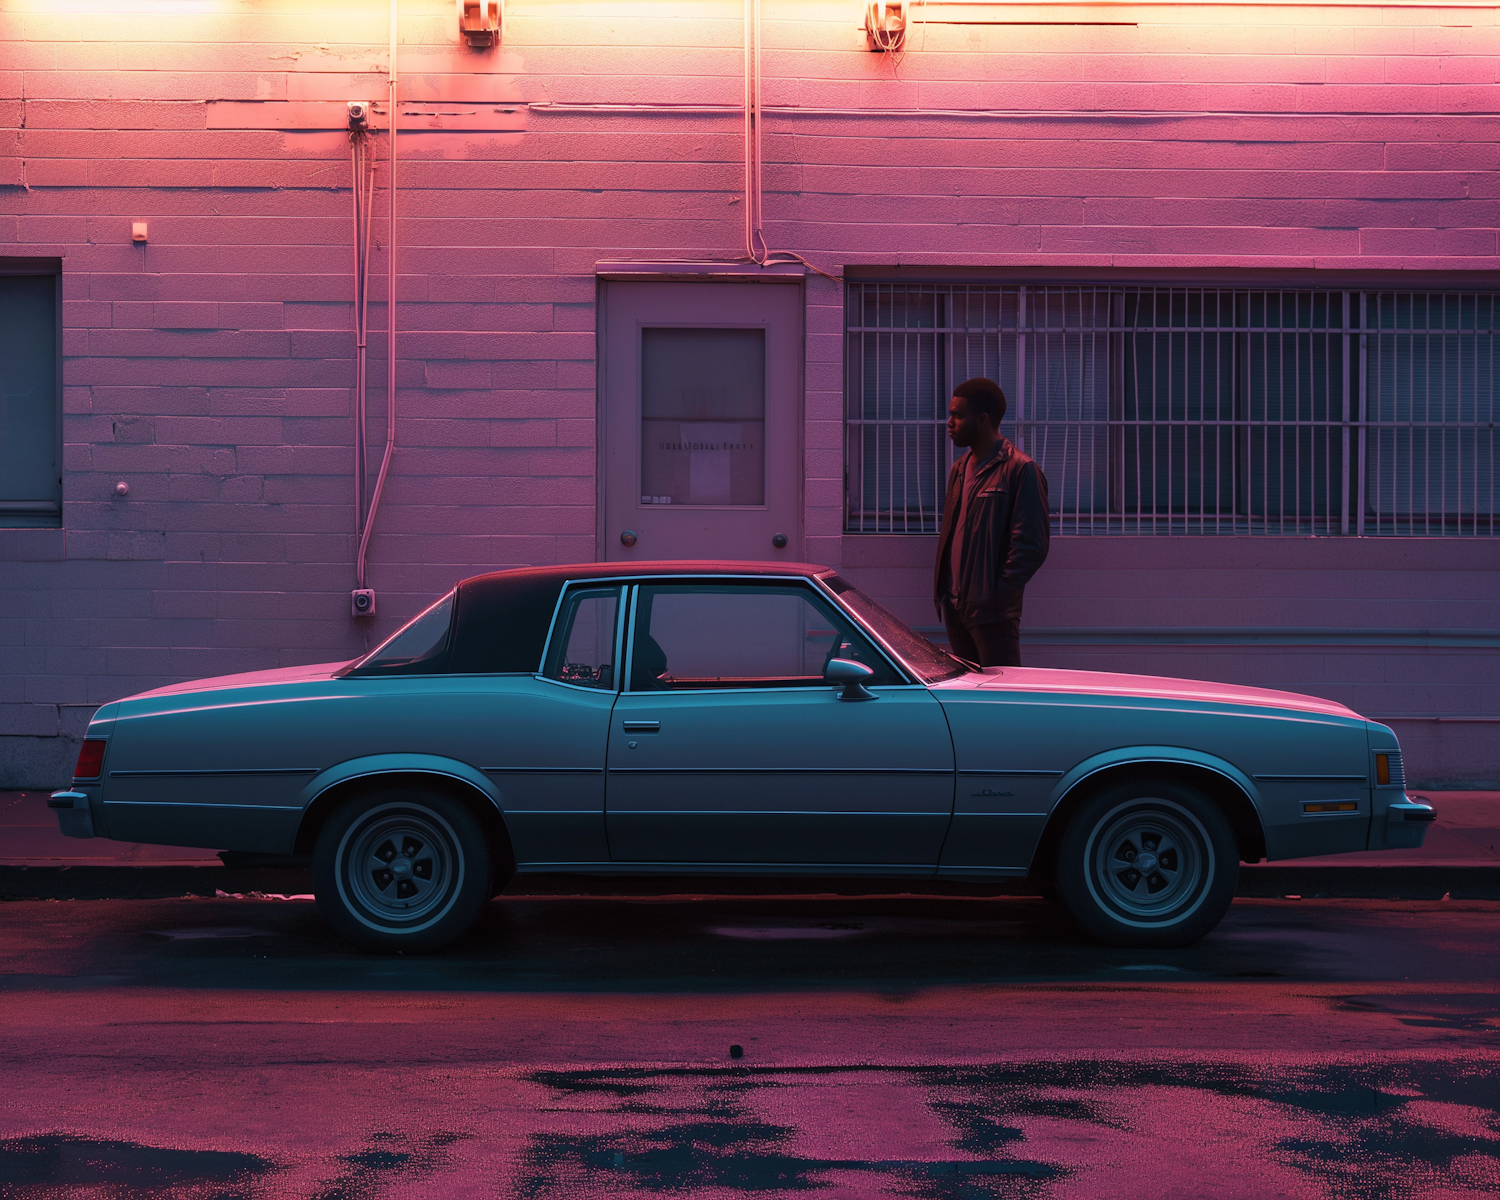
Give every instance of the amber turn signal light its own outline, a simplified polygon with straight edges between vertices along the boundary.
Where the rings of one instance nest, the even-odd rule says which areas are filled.
[[[1358,812],[1358,802],[1353,800],[1342,800],[1340,801],[1312,802],[1302,804],[1304,814],[1338,813],[1343,812]]]
[[[101,777],[106,741],[101,739],[87,739],[82,743],[74,772],[74,779],[95,779]]]
[[[1375,755],[1376,773],[1376,782],[1378,786],[1388,786],[1390,782],[1390,763],[1388,754],[1381,753]]]

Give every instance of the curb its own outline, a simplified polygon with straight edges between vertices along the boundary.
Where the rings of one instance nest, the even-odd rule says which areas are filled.
[[[1493,866],[1331,866],[1301,867],[1272,865],[1243,867],[1236,895],[1242,898],[1270,898],[1286,896],[1382,899],[1439,900],[1443,898],[1489,900],[1500,899],[1500,862]]]
[[[219,866],[141,867],[89,866],[67,867],[30,867],[0,866],[0,902],[31,900],[137,900],[193,897],[212,898],[220,891],[239,894],[294,895],[312,892],[310,871],[269,868],[238,869]]]
[[[131,867],[105,866],[49,867],[0,866],[0,901],[45,900],[142,900],[192,897],[213,898],[219,893],[272,896],[306,895],[312,891],[311,872],[304,868],[207,866]],[[764,897],[844,896],[983,897],[1036,895],[1035,889],[1023,879],[984,882],[948,880],[817,878],[739,878],[671,877],[618,879],[565,875],[517,879],[504,894],[513,897],[611,897],[693,895]],[[1500,900],[1500,866],[1251,866],[1241,869],[1237,898],[1338,898],[1416,900]]]

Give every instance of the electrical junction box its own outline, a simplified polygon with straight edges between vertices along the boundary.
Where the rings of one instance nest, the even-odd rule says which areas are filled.
[[[356,589],[351,594],[351,615],[355,617],[373,617],[376,612],[376,598],[374,589]]]

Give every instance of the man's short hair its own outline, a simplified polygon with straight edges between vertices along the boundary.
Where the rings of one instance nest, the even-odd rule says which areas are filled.
[[[998,384],[988,378],[976,377],[958,384],[953,390],[953,396],[963,400],[972,411],[988,414],[997,429],[1004,418],[1008,407],[1006,396]]]

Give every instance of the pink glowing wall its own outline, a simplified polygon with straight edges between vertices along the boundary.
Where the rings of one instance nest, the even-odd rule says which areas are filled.
[[[0,532],[0,783],[53,784],[94,704],[178,678],[350,656],[452,581],[480,569],[595,557],[594,267],[601,259],[732,258],[741,248],[739,116],[742,46],[738,2],[510,4],[503,49],[480,55],[457,48],[451,2],[402,0],[407,110],[401,204],[400,450],[370,559],[382,615],[370,625],[352,621],[351,236],[343,101],[384,95],[386,16],[383,5],[17,0],[0,12],[0,257],[61,257],[65,364],[65,528]],[[1497,266],[1498,27],[1493,9],[1294,5],[928,6],[934,16],[1036,24],[919,24],[900,63],[866,52],[855,0],[764,0],[765,104],[833,111],[770,114],[765,138],[767,239],[826,270],[865,266],[924,271],[1065,269],[1086,280],[1133,272],[1368,271],[1488,285]],[[1389,539],[1063,538],[1028,596],[1028,623],[1055,629],[1126,628],[1118,644],[1050,642],[1029,649],[1031,662],[1204,676],[1317,692],[1397,718],[1417,775],[1500,779],[1493,725],[1432,718],[1500,714],[1494,647],[1161,642],[1140,631],[1203,628],[1478,630],[1496,626],[1500,553],[1494,540]],[[810,274],[805,405],[807,555],[845,568],[921,624],[929,540],[842,535],[842,315],[837,284]],[[547,104],[695,105],[708,111],[572,111]],[[1008,116],[910,116],[914,109],[1007,110]],[[131,222],[145,220],[150,242],[131,245]]]

